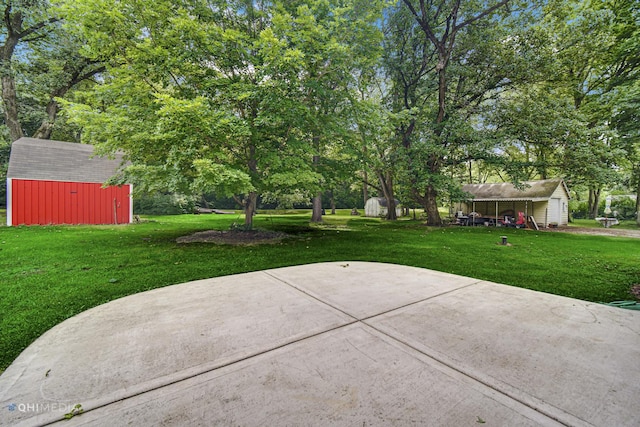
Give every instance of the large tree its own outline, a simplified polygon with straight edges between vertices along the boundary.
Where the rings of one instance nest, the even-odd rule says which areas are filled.
[[[388,21],[387,36],[391,54],[387,53],[386,67],[394,86],[395,108],[418,108],[415,119],[399,129],[406,153],[407,179],[414,199],[426,209],[428,225],[441,225],[441,219],[438,210],[438,199],[441,194],[455,192],[457,185],[451,178],[451,171],[472,159],[492,156],[491,141],[483,137],[477,117],[482,104],[496,94],[512,86],[519,80],[532,78],[531,71],[537,66],[536,59],[528,56],[534,46],[527,37],[529,14],[523,9],[513,10],[517,2],[505,0],[475,2],[459,0],[403,0],[392,12]]]
[[[385,218],[391,220],[397,220],[396,205],[396,194],[397,188],[395,184],[401,172],[401,140],[398,136],[396,129],[412,120],[410,109],[396,113],[391,112],[377,93],[363,93],[360,99],[353,99],[352,110],[354,114],[358,140],[358,156],[365,172],[362,177],[365,185],[376,189],[379,195],[385,198],[387,210]]]
[[[90,80],[103,69],[102,65],[84,57],[79,53],[83,42],[65,31],[59,18],[47,0],[20,1],[16,0],[4,0],[2,4],[3,17],[0,38],[0,75],[2,87],[2,102],[5,124],[8,128],[10,141],[18,139],[26,134],[37,138],[50,139],[59,110],[59,106],[55,99],[66,96],[71,90],[83,82]]]
[[[339,142],[349,125],[341,112],[351,79],[351,70],[366,56],[359,39],[376,32],[373,22],[381,2],[352,2],[347,5],[331,1],[299,2],[239,0],[219,1],[191,0],[154,2],[102,0],[81,1],[67,0],[64,9],[69,19],[89,42],[87,53],[91,59],[109,61],[108,78],[83,103],[69,104],[67,108],[74,121],[84,127],[83,137],[105,151],[123,150],[133,165],[129,170],[138,174],[143,185],[161,185],[173,190],[244,194],[245,224],[251,226],[258,196],[313,193],[317,202],[326,174],[332,173],[321,160],[331,144]]]
[[[10,139],[14,141],[25,135],[20,122],[15,77],[15,72],[12,66],[13,58],[20,43],[32,43],[45,37],[45,28],[58,20],[47,13],[45,2],[29,2],[5,0],[2,4],[3,17],[2,36],[3,42],[0,48],[0,76],[2,87],[2,95],[5,123],[9,130]]]
[[[625,160],[624,151],[612,127],[612,117],[620,108],[615,104],[622,99],[618,94],[627,91],[626,87],[637,80],[640,67],[638,12],[637,3],[627,0],[598,2],[594,1],[574,1],[552,2],[548,5],[545,18],[540,27],[547,31],[555,52],[556,66],[555,72],[547,81],[570,100],[576,113],[583,117],[581,126],[589,137],[580,144],[566,149],[564,174],[575,182],[587,185],[589,189],[589,209],[591,218],[596,216],[602,187],[612,187],[617,181],[615,172]]]
[[[348,105],[350,94],[359,83],[366,70],[375,66],[379,53],[380,31],[375,24],[380,15],[384,1],[358,0],[347,2],[335,0],[278,1],[273,18],[274,23],[272,31],[274,42],[270,46],[272,73],[280,77],[285,71],[289,86],[293,89],[291,93],[292,99],[302,114],[296,125],[299,136],[307,141],[311,169],[320,178],[314,185],[312,222],[320,222],[322,218],[322,195],[328,183],[332,181],[333,173],[341,156],[339,147],[345,148],[351,138],[350,126],[352,122]]]
[[[624,161],[622,165],[627,172],[629,185],[634,191],[636,195],[636,223],[640,225],[640,122],[640,79],[632,85],[625,87],[625,91],[619,94],[619,97],[616,102],[616,107],[612,119],[612,124],[620,135],[620,144],[625,153]]]
[[[619,148],[625,153],[621,162],[623,168],[627,171],[629,187],[636,192],[636,222],[640,226],[640,74],[640,5],[635,0],[617,0],[604,2],[598,7],[611,9],[614,15],[612,29],[615,39],[615,44],[610,52],[611,78],[607,87],[611,106],[610,113],[611,118],[610,123],[619,136]]]
[[[91,59],[108,61],[108,76],[82,103],[67,104],[67,110],[73,121],[83,127],[83,139],[94,144],[103,152],[124,151],[132,165],[129,169],[130,177],[138,182],[140,188],[196,193],[214,191],[219,195],[243,195],[247,227],[251,226],[259,192],[268,186],[268,177],[294,165],[281,162],[277,150],[290,150],[283,144],[290,130],[281,124],[287,118],[273,115],[284,110],[283,85],[265,84],[264,57],[260,42],[261,33],[270,24],[264,2],[244,1],[159,1],[151,3],[134,0],[120,1],[64,1],[64,13],[88,41],[87,54]]]

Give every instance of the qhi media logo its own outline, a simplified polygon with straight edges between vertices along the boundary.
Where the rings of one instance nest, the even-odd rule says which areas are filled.
[[[60,402],[47,402],[43,403],[11,403],[5,407],[11,412],[33,413],[34,412],[38,413],[47,412],[61,412],[66,413],[68,412],[76,414],[82,412],[81,405],[75,405],[75,406]]]

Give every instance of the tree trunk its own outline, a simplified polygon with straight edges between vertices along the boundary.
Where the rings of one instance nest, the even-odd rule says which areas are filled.
[[[9,130],[11,141],[14,141],[24,136],[18,117],[18,108],[14,77],[10,75],[4,75],[1,80],[2,82],[2,97],[4,108],[5,122]]]
[[[50,139],[53,131],[56,118],[59,111],[59,105],[55,100],[51,99],[46,108],[47,117],[42,123],[38,130],[34,133],[33,137],[40,139]]]
[[[311,222],[314,223],[320,223],[323,221],[322,210],[322,192],[318,192],[316,196],[312,199],[313,207]]]
[[[589,195],[588,206],[589,212],[588,214],[590,219],[595,219],[598,214],[598,208],[600,200],[601,188],[596,189],[592,188],[593,189],[589,189]]]
[[[396,206],[393,188],[393,180],[389,172],[384,173],[379,173],[379,181],[381,185],[382,190],[387,203],[387,213],[385,218],[388,220],[397,220]]]
[[[436,119],[436,133],[439,137],[442,132],[441,124],[444,122],[446,111],[446,97],[447,91],[446,68],[448,62],[448,58],[441,57],[439,62],[437,66],[438,72],[438,113]]]
[[[640,225],[640,184],[639,184],[637,189],[636,190],[636,204],[635,209],[636,219],[636,223],[639,227]]]
[[[256,213],[257,197],[257,192],[250,192],[247,196],[245,203],[245,227],[247,230],[252,229],[253,221],[253,217]]]
[[[245,228],[249,230],[253,228],[253,217],[256,212],[258,195],[256,191],[252,191],[247,195],[245,203]],[[257,176],[258,167],[256,151],[256,146],[252,143],[249,147],[247,165],[252,181]]]
[[[640,226],[640,164],[638,164],[636,168],[636,206],[635,204],[636,221],[637,225]]]
[[[438,210],[437,199],[437,190],[431,185],[429,185],[426,190],[425,195],[425,200],[424,207],[427,214],[427,225],[432,226],[442,226],[442,221]]]
[[[439,213],[437,200],[438,198],[438,191],[434,184],[428,184],[425,190],[424,198],[421,200],[427,215],[427,225],[432,226],[440,226],[443,224]],[[441,159],[436,155],[432,155],[428,162],[428,169],[433,176],[437,176],[440,172],[440,164]]]
[[[20,41],[23,21],[22,12],[13,13],[12,8],[12,4],[8,3],[5,7],[4,11],[4,25],[7,33],[4,42],[0,50],[0,72],[2,72],[1,82],[2,86],[2,100],[4,108],[5,123],[8,127],[11,141],[14,141],[24,136],[23,131],[18,118],[18,110],[15,83],[12,73],[11,60],[18,42]]]
[[[330,202],[331,209],[331,213],[332,215],[336,215],[336,205],[335,200],[334,193],[335,192],[331,191]]]
[[[364,206],[369,198],[368,189],[368,175],[366,169],[364,172],[363,197],[364,201],[363,207]]]
[[[320,223],[323,221],[322,216],[322,191],[318,191],[315,197],[313,197],[312,204],[312,214],[311,223]],[[316,172],[319,168],[320,162],[320,154],[314,154],[313,159],[313,167]],[[313,146],[317,153],[319,152],[320,138],[314,135],[313,140]]]
[[[363,166],[363,197],[364,201],[363,207],[367,201],[369,197],[368,192],[368,177],[367,166],[365,163]],[[364,154],[363,158],[367,160],[368,152],[366,145],[364,147],[363,146]]]

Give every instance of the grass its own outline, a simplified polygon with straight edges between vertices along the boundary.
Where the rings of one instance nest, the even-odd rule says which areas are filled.
[[[182,245],[175,242],[177,237],[208,229],[228,229],[233,222],[243,222],[239,215],[193,215],[158,217],[149,217],[147,222],[123,226],[0,227],[0,369],[6,368],[21,351],[44,332],[65,319],[92,307],[134,293],[192,280],[285,266],[327,261],[377,261],[423,267],[596,302],[632,299],[629,288],[640,281],[640,242],[636,239],[549,233],[524,230],[477,227],[430,228],[413,221],[390,222],[350,216],[348,210],[335,216],[327,215],[323,226],[309,226],[309,213],[255,216],[255,225],[261,228],[288,232],[292,237],[279,244],[240,247],[199,243]],[[500,235],[506,235],[512,246],[499,245]]]

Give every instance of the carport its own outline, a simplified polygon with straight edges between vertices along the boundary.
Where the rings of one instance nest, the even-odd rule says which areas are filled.
[[[570,198],[569,191],[562,179],[543,180],[522,182],[519,186],[509,183],[481,184],[467,184],[462,187],[463,191],[470,195],[469,199],[455,204],[456,211],[468,214],[477,213],[484,220],[479,223],[488,222],[492,225],[500,224],[505,216],[515,217],[518,212],[523,212],[528,224],[534,227],[564,226],[568,224],[568,202]]]

